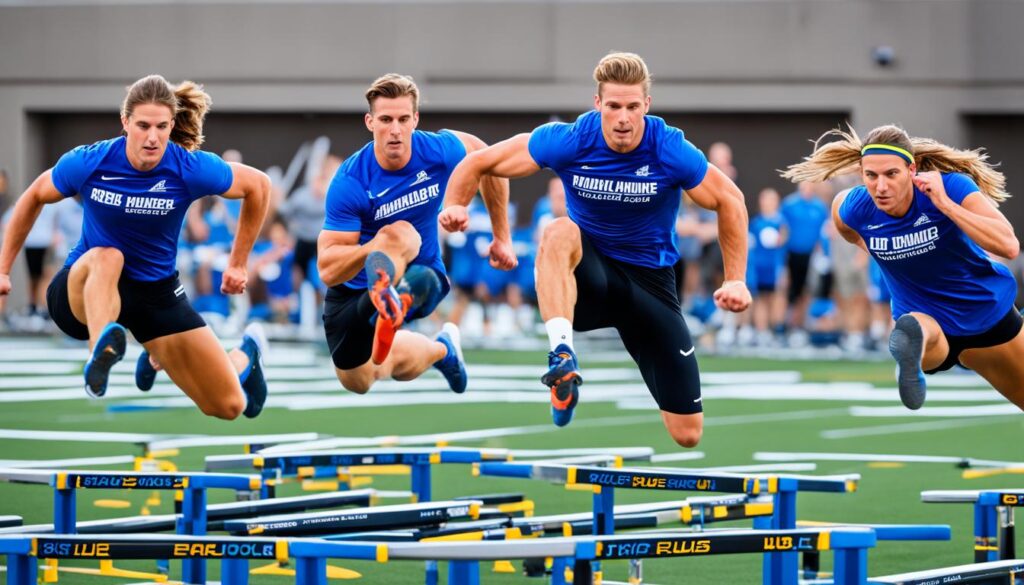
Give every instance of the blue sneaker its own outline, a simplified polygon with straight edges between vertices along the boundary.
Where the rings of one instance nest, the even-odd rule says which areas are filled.
[[[140,390],[145,392],[150,390],[154,385],[157,372],[153,367],[150,361],[150,357],[147,351],[143,350],[138,359],[135,372],[135,381],[136,385]]]
[[[96,342],[89,360],[84,367],[85,391],[90,398],[100,398],[106,393],[110,369],[123,358],[126,350],[126,329],[115,321],[105,327]]]
[[[432,269],[423,265],[410,265],[396,289],[403,306],[406,323],[430,314],[441,300],[442,285],[437,273]]]
[[[461,349],[460,334],[457,326],[453,323],[448,322],[443,325],[441,332],[437,335],[436,339],[447,347],[448,351],[445,357],[433,364],[444,376],[453,392],[460,394],[466,390],[468,378]]]
[[[554,424],[560,427],[567,425],[572,419],[574,409],[577,405],[579,394],[578,386],[584,381],[580,375],[576,356],[571,348],[565,344],[559,344],[556,349],[548,354],[549,369],[541,378],[542,383],[549,387],[551,391],[551,411]]]
[[[897,380],[901,400],[906,407],[912,410],[917,410],[923,405],[926,395],[926,380],[920,366],[923,353],[923,333],[920,323],[912,316],[907,314],[900,317],[896,322],[889,340],[889,350],[897,363]]]
[[[267,345],[266,337],[259,323],[251,323],[244,331],[240,349],[249,358],[249,363],[246,369],[239,375],[243,391],[247,398],[247,404],[243,414],[246,418],[254,418],[260,414],[267,398],[268,392],[263,370],[262,357]]]

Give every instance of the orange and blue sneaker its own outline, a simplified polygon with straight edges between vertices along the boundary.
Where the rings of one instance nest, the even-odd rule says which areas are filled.
[[[554,351],[548,353],[549,369],[541,378],[542,383],[549,387],[551,392],[551,410],[553,421],[556,426],[562,427],[570,423],[579,397],[578,387],[583,381],[578,368],[577,356],[567,344],[559,344]]]
[[[923,344],[924,336],[920,323],[912,315],[906,314],[897,319],[889,340],[889,350],[897,363],[896,373],[901,401],[908,409],[915,410],[919,409],[923,406],[926,395],[926,380],[920,366],[923,353]]]
[[[242,415],[248,418],[254,418],[260,414],[267,399],[268,389],[263,370],[263,357],[266,353],[268,345],[265,333],[259,323],[251,323],[245,328],[239,349],[248,357],[248,363],[245,369],[239,375],[240,383],[248,401]]]
[[[114,321],[105,327],[100,334],[95,344],[90,358],[84,366],[85,390],[87,395],[91,398],[101,398],[106,393],[110,369],[123,358],[126,350],[126,329]]]
[[[446,322],[435,339],[445,345],[448,351],[445,357],[432,365],[441,372],[447,381],[452,391],[460,394],[465,392],[468,381],[468,377],[461,348],[460,333],[455,323]]]
[[[384,252],[374,251],[369,254],[365,262],[365,271],[368,283],[368,292],[371,301],[377,312],[375,324],[375,332],[371,357],[374,364],[379,365],[383,363],[389,354],[396,333],[404,321],[405,312],[401,298],[393,285],[395,277],[395,267],[393,262]]]

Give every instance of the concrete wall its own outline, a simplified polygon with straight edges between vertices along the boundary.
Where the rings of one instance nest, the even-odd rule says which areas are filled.
[[[362,92],[370,79],[392,69],[414,75],[423,87],[425,113],[507,113],[545,115],[554,112],[576,112],[589,107],[593,90],[589,75],[598,58],[611,49],[636,51],[645,56],[655,76],[654,111],[661,114],[744,113],[848,114],[861,130],[889,121],[904,124],[912,132],[964,146],[970,136],[964,115],[1024,113],[1024,38],[1015,30],[1024,19],[1024,2],[1009,0],[696,0],[643,2],[519,1],[466,2],[450,1],[363,2],[321,0],[315,3],[262,2],[257,4],[185,2],[50,2],[42,6],[9,0],[0,10],[0,166],[12,170],[12,187],[16,192],[47,164],[43,139],[30,122],[31,114],[115,112],[126,84],[145,74],[158,71],[174,82],[186,77],[205,83],[215,100],[215,113],[300,115],[354,113],[363,110]],[[896,51],[893,65],[881,68],[872,60],[872,48],[887,44]]]

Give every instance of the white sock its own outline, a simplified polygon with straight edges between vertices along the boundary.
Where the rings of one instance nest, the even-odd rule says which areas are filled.
[[[545,326],[548,336],[551,351],[554,351],[559,344],[567,344],[571,350],[573,347],[572,332],[572,324],[568,319],[561,317],[556,317],[545,322]]]

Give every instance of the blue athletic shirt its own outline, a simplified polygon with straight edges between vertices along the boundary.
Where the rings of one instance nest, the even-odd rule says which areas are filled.
[[[675,222],[681,200],[681,192],[698,186],[706,175],[708,164],[703,153],[686,140],[682,131],[668,125],[659,117],[645,116],[644,136],[638,147],[629,153],[618,153],[609,148],[602,134],[600,112],[591,111],[579,116],[573,124],[553,122],[539,127],[530,135],[529,152],[538,165],[552,169],[562,180],[566,193],[568,214],[601,254],[622,262],[652,268],[671,266],[679,260],[679,254],[674,241]]]
[[[773,268],[780,267],[784,262],[783,254],[782,229],[785,224],[785,220],[781,214],[777,213],[771,216],[757,215],[750,221],[749,232],[751,237],[750,262],[758,268]]]
[[[864,186],[859,186],[850,191],[840,208],[839,213],[844,223],[861,235],[871,254],[877,261],[891,292],[893,318],[914,311],[933,316],[946,334],[959,336],[980,334],[995,325],[1013,305],[1016,295],[1016,282],[1006,267],[994,261],[951,220],[936,208],[926,194],[914,187],[913,201],[907,214],[900,218],[893,217],[878,209]],[[942,174],[943,183],[949,198],[959,206],[968,195],[980,191],[973,180],[961,173]]]
[[[451,173],[466,154],[465,147],[455,134],[445,129],[435,133],[416,130],[412,134],[410,161],[399,171],[389,171],[382,168],[376,160],[372,140],[344,162],[331,182],[326,199],[325,231],[360,232],[359,244],[363,245],[371,240],[383,226],[402,220],[409,222],[421,236],[421,248],[413,263],[429,266],[439,273],[446,294],[448,285],[438,237],[438,219],[443,200],[443,193]],[[367,288],[365,273],[361,271],[344,285],[353,289]]]
[[[135,170],[128,161],[126,154],[126,138],[118,138],[78,147],[63,155],[52,170],[51,178],[56,188],[66,197],[81,194],[83,209],[83,226],[81,238],[66,260],[65,266],[70,266],[83,254],[93,247],[114,247],[124,254],[124,275],[135,280],[154,281],[175,275],[178,236],[188,207],[195,200],[204,196],[225,193],[234,180],[231,167],[215,154],[199,151],[191,152],[170,141],[158,165],[147,172]]]
[[[789,230],[785,248],[789,253],[810,254],[820,239],[822,226],[830,214],[826,204],[815,196],[807,200],[799,192],[788,195],[784,200],[781,208],[781,212],[785,219]]]

